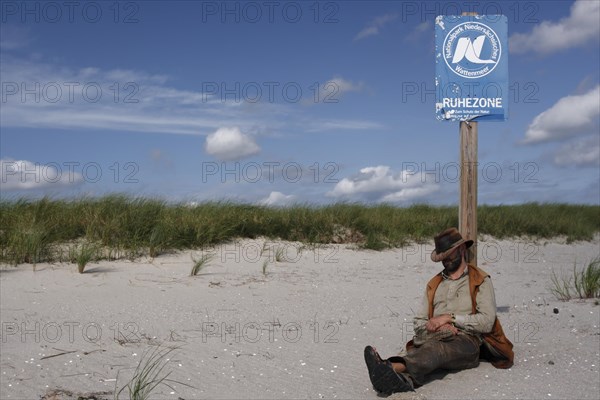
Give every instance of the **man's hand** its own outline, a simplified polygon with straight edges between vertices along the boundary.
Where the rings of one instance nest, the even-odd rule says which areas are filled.
[[[457,335],[459,331],[458,328],[451,324],[448,323],[443,325],[438,328],[438,331],[442,331],[446,330],[450,331],[455,335]]]
[[[441,327],[445,325],[450,325],[452,318],[450,314],[443,314],[438,316],[430,318],[426,324],[426,327],[427,331],[431,332],[435,332],[436,331]]]

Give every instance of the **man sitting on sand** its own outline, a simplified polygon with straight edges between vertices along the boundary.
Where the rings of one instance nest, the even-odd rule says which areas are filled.
[[[466,261],[467,249],[472,245],[473,240],[464,240],[456,228],[449,228],[434,238],[436,248],[431,254],[431,259],[435,262],[442,262],[444,270],[432,278],[427,285],[421,309],[414,319],[414,338],[406,344],[407,353],[403,356],[395,356],[385,360],[381,359],[374,347],[367,346],[363,352],[371,381],[375,390],[388,395],[395,392],[410,391],[425,383],[427,375],[437,370],[461,370],[478,366],[480,357],[488,360],[497,368],[510,368],[513,364],[514,355],[511,342],[506,338],[496,314],[495,296],[491,280],[487,273]]]

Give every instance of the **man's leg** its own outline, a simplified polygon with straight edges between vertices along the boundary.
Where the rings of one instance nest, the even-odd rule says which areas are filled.
[[[455,370],[469,369],[478,366],[479,362],[479,340],[469,335],[461,334],[442,340],[433,340],[425,342],[421,346],[413,348],[403,357],[393,357],[389,359],[394,369],[397,373],[408,373],[417,385],[421,385],[424,381],[426,375],[438,369]]]
[[[406,372],[406,365],[401,362],[391,362],[393,368],[396,373],[402,373]]]

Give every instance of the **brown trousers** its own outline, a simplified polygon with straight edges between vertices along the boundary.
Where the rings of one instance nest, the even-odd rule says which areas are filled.
[[[433,339],[424,341],[423,343],[408,350],[407,354],[402,357],[393,357],[388,360],[393,362],[398,361],[406,364],[407,374],[412,379],[416,386],[421,386],[425,381],[427,375],[437,370],[448,370],[453,371],[473,368],[479,366],[480,345],[482,341],[478,338],[464,333],[460,333],[441,339]]]

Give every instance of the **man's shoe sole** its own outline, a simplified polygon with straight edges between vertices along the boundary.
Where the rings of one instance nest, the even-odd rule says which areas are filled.
[[[405,377],[395,372],[390,364],[380,364],[375,369],[371,380],[375,389],[380,392],[387,395],[398,392],[414,391],[413,390],[412,386],[407,382]]]
[[[368,369],[371,382],[375,390],[384,394],[389,395],[395,392],[413,391],[413,387],[407,382],[405,377],[396,373],[393,369],[391,363],[381,361],[374,349],[370,346],[367,346],[364,352],[365,360]]]

